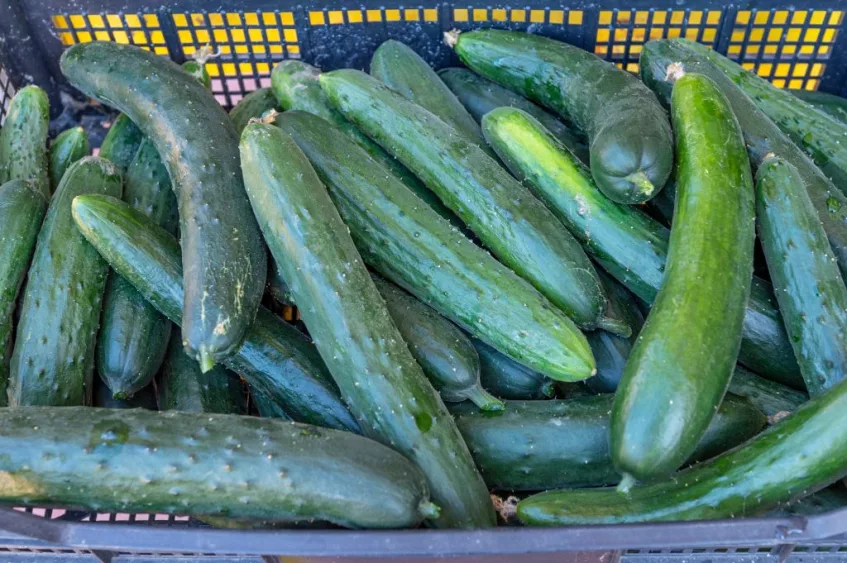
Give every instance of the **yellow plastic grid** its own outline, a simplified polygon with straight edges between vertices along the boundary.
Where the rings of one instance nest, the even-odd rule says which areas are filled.
[[[139,14],[93,13],[87,14],[61,13],[52,15],[52,23],[57,36],[64,46],[95,41],[107,41],[135,45],[160,55],[170,56],[163,32],[162,32],[158,15],[153,13]]]
[[[393,9],[386,8],[370,9],[344,9],[313,11],[308,12],[308,21],[311,26],[328,26],[349,24],[407,22],[436,23],[439,17],[437,8],[420,7]]]
[[[778,88],[817,90],[835,41],[844,20],[844,10],[739,10],[737,14],[731,33],[727,56],[738,61],[746,68],[769,80]]]
[[[583,10],[545,9],[526,9],[475,7],[471,7],[454,8],[452,13],[454,23],[461,23],[507,22],[537,24],[568,25],[583,25]]]

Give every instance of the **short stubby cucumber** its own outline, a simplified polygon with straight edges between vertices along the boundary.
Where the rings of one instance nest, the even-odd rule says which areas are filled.
[[[277,105],[277,101],[272,89],[269,87],[265,87],[256,90],[248,94],[243,98],[230,110],[229,115],[234,124],[239,135],[247,125],[250,119],[259,118],[269,110],[276,109]]]
[[[791,90],[791,93],[818,109],[834,117],[843,123],[847,124],[847,99],[831,94],[819,91],[797,90]]]
[[[411,354],[398,332],[345,226],[326,190],[308,160],[289,135],[271,124],[253,123],[245,127],[240,144],[242,169],[246,190],[269,247],[296,300],[301,306],[301,316],[349,407],[359,421],[365,434],[393,447],[421,468],[429,483],[434,501],[441,507],[440,516],[432,522],[439,527],[487,527],[496,523],[487,489],[449,413]]]
[[[124,114],[119,114],[112,123],[108,132],[102,142],[99,151],[98,156],[110,161],[118,168],[122,175],[126,173],[141,144],[144,139],[144,135],[128,116]]]
[[[506,399],[540,399],[551,398],[556,394],[553,380],[519,363],[478,339],[472,338],[472,343],[477,351],[480,361],[480,380],[483,388],[499,398]]]
[[[8,109],[3,127],[0,131],[0,185],[12,180],[19,179],[30,182],[45,198],[49,198],[51,192],[48,171],[48,162],[47,141],[49,121],[49,102],[46,94],[39,86],[31,85],[23,88],[13,97]]]
[[[589,141],[591,172],[599,188],[612,200],[622,203],[641,203],[652,198],[661,190],[671,173],[673,162],[673,139],[668,117],[653,93],[631,74],[581,48],[536,35],[510,31],[484,30],[447,35],[459,57],[470,69],[487,78],[517,92],[565,117],[587,134]]]
[[[185,302],[183,306],[182,326],[187,353],[199,360],[204,370],[237,351],[255,314],[264,290],[266,270],[266,250],[243,188],[237,149],[238,138],[234,125],[211,93],[180,67],[168,59],[132,46],[106,42],[92,42],[73,46],[64,51],[60,61],[61,70],[71,83],[85,93],[117,108],[130,117],[154,144],[168,170],[179,205],[181,243],[185,277]]]
[[[18,506],[57,505],[92,511],[167,513],[275,520],[322,520],[352,528],[388,528],[413,527],[439,511],[430,501],[426,483],[420,471],[403,456],[374,441],[353,434],[278,420],[222,414],[76,408],[37,407],[25,409],[0,408],[0,447],[4,453],[0,469],[7,477],[0,486],[0,501]]]
[[[82,127],[75,127],[64,131],[56,137],[49,148],[49,172],[51,193],[57,189],[62,177],[69,166],[91,152],[90,142],[87,134]]]
[[[72,200],[82,194],[122,195],[121,176],[113,164],[98,157],[85,157],[69,167],[52,199],[39,234],[20,308],[20,320],[16,332],[14,350],[11,360],[8,394],[10,406],[71,406],[88,404],[91,400],[94,365],[94,351],[100,318],[101,303],[109,266],[77,230],[72,215]]]

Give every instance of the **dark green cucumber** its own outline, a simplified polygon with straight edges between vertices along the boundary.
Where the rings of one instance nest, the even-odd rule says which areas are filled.
[[[533,496],[522,501],[517,508],[518,517],[526,524],[553,526],[675,520],[696,520],[740,517],[759,514],[812,493],[833,483],[847,474],[847,435],[843,431],[847,406],[847,381],[842,381],[828,391],[801,406],[791,415],[744,444],[718,457],[679,473],[667,481],[633,487],[626,496],[614,489],[598,489],[579,491],[554,491]]]
[[[56,505],[95,511],[169,513],[272,520],[319,519],[354,528],[392,528],[414,526],[439,511],[429,500],[426,482],[418,469],[403,456],[371,440],[349,433],[272,419],[221,414],[85,408],[0,409],[0,447],[4,453],[0,468],[7,477],[0,486],[0,501],[18,506]]]
[[[471,341],[478,354],[480,362],[480,380],[483,388],[500,398],[507,399],[541,399],[554,397],[555,391],[553,380],[519,363],[478,339],[472,338]]]
[[[132,398],[123,400],[114,398],[111,391],[101,379],[95,377],[94,388],[93,406],[97,407],[113,409],[126,409],[143,408],[149,410],[159,410],[158,406],[156,393],[152,385],[145,388],[136,393]]]
[[[415,361],[398,332],[342,220],[306,156],[286,133],[271,124],[251,123],[244,130],[240,145],[242,169],[247,192],[271,251],[298,304],[303,304],[301,315],[342,394],[366,434],[392,446],[420,466],[428,480],[433,498],[441,507],[441,516],[433,522],[438,526],[463,527],[494,526],[495,518],[488,492],[449,413]]]
[[[75,127],[64,131],[56,137],[49,148],[49,172],[51,193],[57,189],[62,177],[69,166],[91,152],[88,135],[82,127]]]
[[[396,40],[387,40],[376,49],[370,63],[370,74],[406,98],[437,116],[470,141],[492,156],[494,155],[483,138],[478,124],[465,108],[456,96],[424,59],[408,46]]]
[[[810,395],[814,397],[844,378],[847,370],[847,290],[817,213],[809,197],[801,176],[794,166],[778,157],[768,157],[760,164],[756,178],[756,204],[757,228],[788,334]]]
[[[800,516],[805,517],[817,515],[847,507],[847,493],[842,486],[835,485],[821,490],[815,493],[788,504],[768,513],[768,517],[783,516]]]
[[[277,101],[272,89],[268,87],[262,88],[248,94],[243,98],[230,110],[229,115],[234,124],[239,136],[251,118],[259,118],[269,110],[276,109],[277,105]]]
[[[817,91],[798,90],[790,92],[798,98],[820,110],[834,117],[843,123],[847,123],[847,99],[828,93]]]
[[[755,196],[748,157],[741,130],[725,97],[711,80],[701,75],[681,73],[674,86],[671,108],[676,142],[677,173],[677,199],[668,251],[666,276],[623,372],[611,417],[611,448],[615,466],[629,479],[645,480],[666,475],[677,469],[695,449],[727,389],[739,351],[745,307],[750,292],[755,234]]]
[[[326,121],[306,113],[294,111],[283,114],[277,121],[307,155],[327,187],[365,260],[383,275],[467,331],[534,369],[560,379],[586,376],[588,345],[566,317],[530,285],[470,241],[419,199],[347,137]]]
[[[488,486],[493,489],[516,491],[535,491],[563,488],[593,487],[618,483],[620,476],[614,467],[608,441],[609,429],[609,415],[614,399],[613,395],[590,395],[561,400],[527,401],[507,401],[503,413],[485,413],[466,403],[450,406],[450,410]],[[721,405],[688,463],[707,459],[723,452],[755,436],[766,425],[766,417],[744,400],[729,396]]]
[[[158,380],[160,410],[176,410],[188,412],[230,414],[243,414],[243,395],[240,380],[233,374],[221,366],[216,366],[205,373],[201,371],[198,363],[184,353],[180,331],[174,330]]]
[[[47,141],[49,121],[49,103],[46,93],[39,87],[31,85],[21,89],[13,98],[9,106],[3,127],[0,131],[0,185],[12,180],[20,179],[31,183],[48,199],[51,193],[48,171]]]
[[[288,285],[282,278],[277,267],[275,262],[272,257],[269,257],[268,264],[268,272],[266,280],[266,290],[274,300],[281,304],[292,306],[294,305],[294,300]]]
[[[652,93],[635,77],[583,49],[540,36],[510,31],[486,30],[448,34],[448,42],[452,44],[460,59],[473,71],[557,112],[587,134],[589,141],[591,172],[598,186],[610,199],[622,203],[639,203],[649,200],[661,190],[671,173],[673,162],[673,146],[671,130],[667,115]]]
[[[107,384],[117,398],[127,398],[150,383],[162,364],[171,332],[171,322],[144,299],[129,282],[117,275],[112,275],[107,282],[103,305],[101,328],[98,337],[96,362],[98,374]],[[171,188],[170,178],[155,147],[149,139],[144,139],[128,169],[125,180],[124,199],[135,209],[147,215],[171,234],[175,234],[178,224],[177,203]]]
[[[740,366],[736,366],[734,373],[730,381],[728,392],[747,399],[752,404],[770,418],[781,416],[785,413],[789,413],[794,411],[809,399],[808,395],[772,381],[763,378],[747,370]]]
[[[480,123],[484,115],[499,107],[514,107],[521,109],[534,117],[541,123],[569,150],[584,162],[589,162],[588,148],[577,135],[570,130],[563,122],[523,97],[464,68],[447,68],[439,71],[438,75],[457,97],[476,121]]]
[[[234,353],[240,345],[255,314],[264,290],[267,267],[265,247],[243,188],[237,150],[238,137],[233,124],[211,93],[177,65],[167,59],[132,46],[103,42],[73,45],[63,53],[60,63],[62,71],[71,83],[85,93],[116,107],[128,115],[154,144],[166,165],[179,203],[182,253],[186,273],[182,325],[187,353],[199,360],[203,370]]]
[[[532,118],[516,109],[502,108],[490,113],[483,123],[484,133],[514,174],[547,203],[557,216],[602,267],[639,298],[649,304],[653,302],[664,278],[669,235],[669,230],[636,208],[612,202],[597,189],[587,170]],[[770,287],[766,282],[754,279],[745,317],[739,361],[756,371],[779,382],[802,388],[803,382]]]
[[[294,328],[261,307],[241,349],[224,364],[243,377],[251,386],[260,387],[268,394],[282,401],[293,418],[321,426],[356,431],[359,426],[347,410],[314,347]],[[127,204],[113,198],[85,196],[76,199],[73,206],[74,218],[81,232],[104,257],[118,274],[126,279],[151,303],[174,323],[179,324],[183,299],[183,285],[179,243],[176,238]]]
[[[36,242],[48,204],[47,200],[35,186],[22,180],[13,180],[0,186],[0,224],[3,228],[0,232],[0,405],[5,406],[7,402],[6,390],[9,377],[10,363],[13,350],[14,318],[15,307],[36,246]]]
[[[20,307],[20,321],[16,329],[15,344],[10,366],[9,404],[13,406],[47,405],[71,406],[91,403],[94,352],[108,265],[76,229],[71,210],[73,198],[82,194],[121,195],[121,176],[113,164],[98,157],[84,157],[69,168],[52,199],[39,234]]]
[[[455,212],[502,262],[527,280],[582,327],[588,329],[605,326],[607,321],[603,316],[606,300],[593,266],[579,245],[549,210],[495,161],[473,143],[456,136],[451,127],[434,115],[362,72],[346,69],[320,75],[321,85],[333,104],[352,122],[407,166]],[[593,370],[590,365],[585,377]]]
[[[112,162],[120,170],[121,174],[125,174],[144,139],[144,135],[128,116],[120,113],[113,122],[101,144],[98,156]]]
[[[286,420],[291,420],[291,418],[285,410],[285,406],[277,399],[271,396],[258,387],[250,387],[250,398],[255,404],[260,416],[268,418],[280,418]]]

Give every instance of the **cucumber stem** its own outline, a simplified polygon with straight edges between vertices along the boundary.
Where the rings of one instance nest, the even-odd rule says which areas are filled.
[[[200,368],[202,373],[206,373],[212,369],[215,365],[215,361],[205,348],[201,347],[199,351],[199,360]]]
[[[638,192],[647,195],[652,194],[656,188],[649,178],[643,171],[640,170],[624,178],[631,183],[637,188]]]
[[[686,74],[682,63],[678,62],[675,62],[668,65],[666,72],[665,81],[674,82]]]
[[[624,473],[620,482],[617,486],[617,491],[622,494],[628,495],[631,489],[636,483],[635,477],[628,473]]]
[[[504,402],[485,391],[478,383],[461,394],[466,399],[471,401],[480,409],[484,411],[501,411],[505,409]]]
[[[443,34],[444,42],[447,46],[453,49],[457,43],[459,36],[461,32],[457,29],[453,29]]]
[[[542,385],[540,389],[542,396],[549,398],[555,397],[555,382],[550,379],[546,379]]]
[[[597,326],[601,329],[623,338],[629,338],[632,334],[632,328],[627,323],[622,320],[603,316],[598,322]]]
[[[440,516],[441,510],[439,506],[429,501],[422,501],[418,507],[418,513],[425,519],[433,520],[438,518]]]

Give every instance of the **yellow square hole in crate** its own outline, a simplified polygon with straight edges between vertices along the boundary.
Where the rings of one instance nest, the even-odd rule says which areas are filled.
[[[329,23],[333,25],[343,24],[344,22],[343,11],[329,11],[327,14]]]

